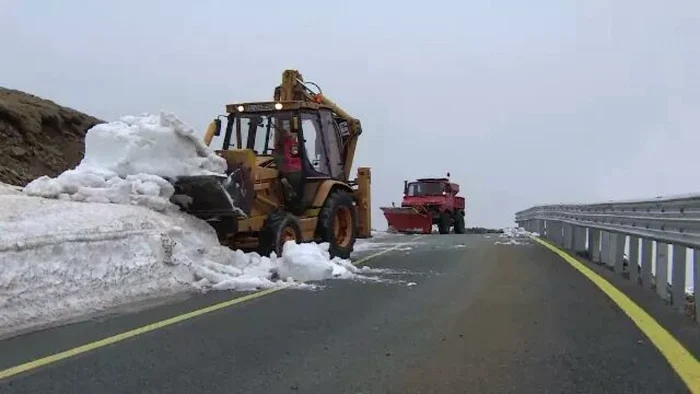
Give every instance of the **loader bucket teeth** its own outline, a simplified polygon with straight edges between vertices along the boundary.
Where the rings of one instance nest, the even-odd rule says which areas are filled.
[[[426,213],[419,213],[416,209],[409,207],[382,207],[381,209],[384,214],[389,226],[397,231],[404,233],[419,233],[428,234],[432,232],[432,226],[433,220],[431,215]]]

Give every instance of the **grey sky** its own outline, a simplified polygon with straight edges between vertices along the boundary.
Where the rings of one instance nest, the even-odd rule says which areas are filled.
[[[0,48],[0,85],[33,93],[108,120],[127,114],[170,110],[200,130],[229,102],[270,99],[284,69],[295,68],[323,87],[325,93],[363,121],[364,132],[359,145],[356,164],[373,167],[374,227],[385,228],[386,222],[377,207],[401,200],[402,179],[450,173],[468,198],[467,226],[510,226],[515,211],[538,203],[643,197],[700,191],[700,173],[696,170],[700,119],[700,3],[689,0],[666,2],[647,0],[526,1],[514,0],[468,2],[434,1],[412,4],[360,0],[348,3],[321,1],[124,1],[114,2],[0,0]]]

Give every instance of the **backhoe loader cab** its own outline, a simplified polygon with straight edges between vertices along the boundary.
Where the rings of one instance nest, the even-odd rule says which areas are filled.
[[[370,168],[358,168],[357,179],[349,179],[357,140],[361,130],[360,123],[320,94],[310,94],[298,72],[291,70],[283,73],[283,84],[275,90],[276,101],[232,104],[226,106],[226,115],[212,122],[205,136],[205,142],[227,161],[226,177],[207,176],[185,177],[176,180],[174,201],[186,211],[208,221],[216,230],[221,242],[235,248],[257,250],[264,254],[275,252],[280,255],[286,240],[327,242],[332,256],[348,258],[353,249],[356,238],[370,238]],[[284,91],[296,93],[292,97]]]

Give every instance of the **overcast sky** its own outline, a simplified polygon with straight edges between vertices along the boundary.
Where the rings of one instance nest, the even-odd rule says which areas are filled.
[[[538,203],[590,201],[700,192],[700,174],[697,154],[700,148],[700,8],[697,1],[620,0],[546,1],[539,0],[391,2],[357,0],[352,2],[318,1],[164,1],[0,0],[0,85],[27,91],[107,120],[128,114],[169,110],[200,130],[231,101],[270,100],[284,68],[299,69],[306,79],[318,83],[329,96],[364,123],[355,164],[373,167],[374,228],[386,228],[386,222],[377,207],[400,201],[403,179],[451,173],[468,200],[467,226],[512,226],[514,212]]]

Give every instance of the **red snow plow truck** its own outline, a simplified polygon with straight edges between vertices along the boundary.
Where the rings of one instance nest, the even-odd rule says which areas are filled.
[[[465,198],[458,196],[460,185],[450,182],[448,178],[422,178],[411,182],[404,181],[404,192],[401,207],[380,207],[388,222],[389,229],[404,233],[420,233],[427,234],[432,233],[433,225],[437,225],[440,234],[448,234],[453,227],[455,234],[463,234],[465,230]]]

